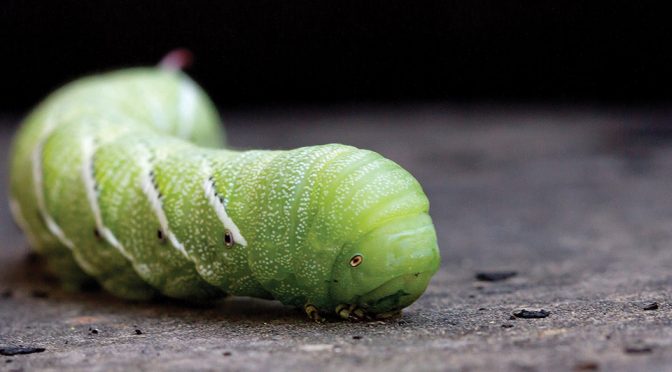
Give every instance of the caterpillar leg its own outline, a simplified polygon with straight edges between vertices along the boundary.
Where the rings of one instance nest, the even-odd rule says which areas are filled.
[[[341,304],[336,307],[335,311],[338,316],[344,319],[357,321],[361,321],[367,319],[367,315],[364,309],[358,307],[354,304],[351,305],[347,304]]]
[[[398,317],[401,315],[401,310],[391,311],[383,313],[373,314],[368,313],[362,308],[358,307],[354,304],[339,304],[335,309],[336,314],[343,319],[355,321],[360,321],[376,319],[377,320],[383,320]]]
[[[321,322],[325,319],[321,316],[318,308],[311,304],[307,304],[304,306],[304,310],[308,317],[313,320],[317,322]]]

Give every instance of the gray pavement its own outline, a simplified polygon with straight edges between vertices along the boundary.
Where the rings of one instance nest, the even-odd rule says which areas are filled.
[[[45,348],[44,352],[0,357],[0,370],[66,369],[71,370],[387,370],[510,370],[514,371],[579,370],[670,370],[672,366],[672,133],[663,124],[672,122],[672,110],[480,106],[464,107],[434,105],[399,108],[377,107],[343,107],[314,110],[272,110],[224,113],[231,144],[241,148],[282,148],[337,142],[373,149],[403,165],[420,180],[428,194],[442,252],[442,267],[425,294],[399,318],[383,322],[359,323],[333,321],[318,325],[307,320],[301,313],[273,302],[236,298],[208,306],[196,306],[165,300],[149,303],[129,303],[100,292],[64,293],[28,254],[25,241],[11,221],[5,202],[0,208],[0,348],[21,346]],[[0,195],[5,195],[7,179],[6,156],[13,125],[0,125]],[[515,271],[517,276],[498,282],[476,281],[476,272]],[[550,311],[549,317],[536,319],[510,318],[520,309]],[[5,116],[0,124],[17,123],[17,117]]]

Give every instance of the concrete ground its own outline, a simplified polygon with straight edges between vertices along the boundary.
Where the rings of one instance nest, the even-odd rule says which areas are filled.
[[[672,362],[672,132],[664,126],[672,121],[672,112],[660,110],[624,110],[560,107],[445,107],[438,105],[397,108],[344,107],[319,110],[275,110],[225,113],[230,141],[236,147],[283,148],[331,142],[340,142],[373,149],[401,164],[421,181],[429,197],[443,255],[442,268],[424,295],[399,318],[383,322],[356,323],[333,321],[322,324],[311,323],[301,313],[273,302],[230,298],[212,306],[195,306],[176,302],[130,303],[100,292],[64,293],[40,268],[11,219],[5,203],[0,208],[0,353],[11,354],[21,347],[45,348],[43,352],[0,357],[0,370],[66,369],[71,370],[188,370],[192,369],[229,370],[522,370],[670,370]],[[500,282],[477,281],[475,275],[514,270],[518,274]],[[510,317],[518,310],[548,310],[549,317],[533,319]],[[14,125],[0,125],[0,147],[5,157]],[[0,194],[4,195],[8,176],[5,161],[0,166]],[[16,123],[15,117],[4,117],[1,124]]]

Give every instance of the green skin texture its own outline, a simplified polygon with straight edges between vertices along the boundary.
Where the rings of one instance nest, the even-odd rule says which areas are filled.
[[[288,305],[304,307],[310,316],[357,309],[368,316],[394,312],[411,304],[423,293],[440,262],[434,227],[428,214],[429,203],[419,183],[400,166],[374,152],[338,144],[306,147],[285,151],[222,151],[224,135],[215,107],[201,89],[182,72],[140,67],[80,79],[54,92],[27,116],[12,145],[10,201],[14,217],[35,250],[45,256],[50,268],[68,288],[78,288],[92,278],[118,297],[140,300],[160,295],[196,301],[234,295],[274,299]],[[213,206],[219,202],[235,227],[221,219]],[[225,243],[237,228],[244,242]],[[214,202],[204,187],[208,182],[216,194]],[[350,262],[356,254],[363,258],[355,268]]]

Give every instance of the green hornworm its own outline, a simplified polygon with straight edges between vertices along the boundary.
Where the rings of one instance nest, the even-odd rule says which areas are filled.
[[[439,265],[439,254],[427,199],[418,182],[400,166],[374,152],[338,144],[306,147],[285,151],[233,151],[220,149],[224,137],[214,105],[198,86],[177,68],[134,68],[80,79],[57,90],[28,115],[14,140],[11,156],[11,208],[15,220],[27,236],[32,247],[47,258],[48,265],[67,287],[76,288],[92,276],[109,292],[126,299],[146,299],[159,294],[175,298],[198,300],[215,298],[227,294],[280,300],[284,304],[303,307],[312,319],[334,312],[344,318],[386,317],[411,304],[422,294]]]

